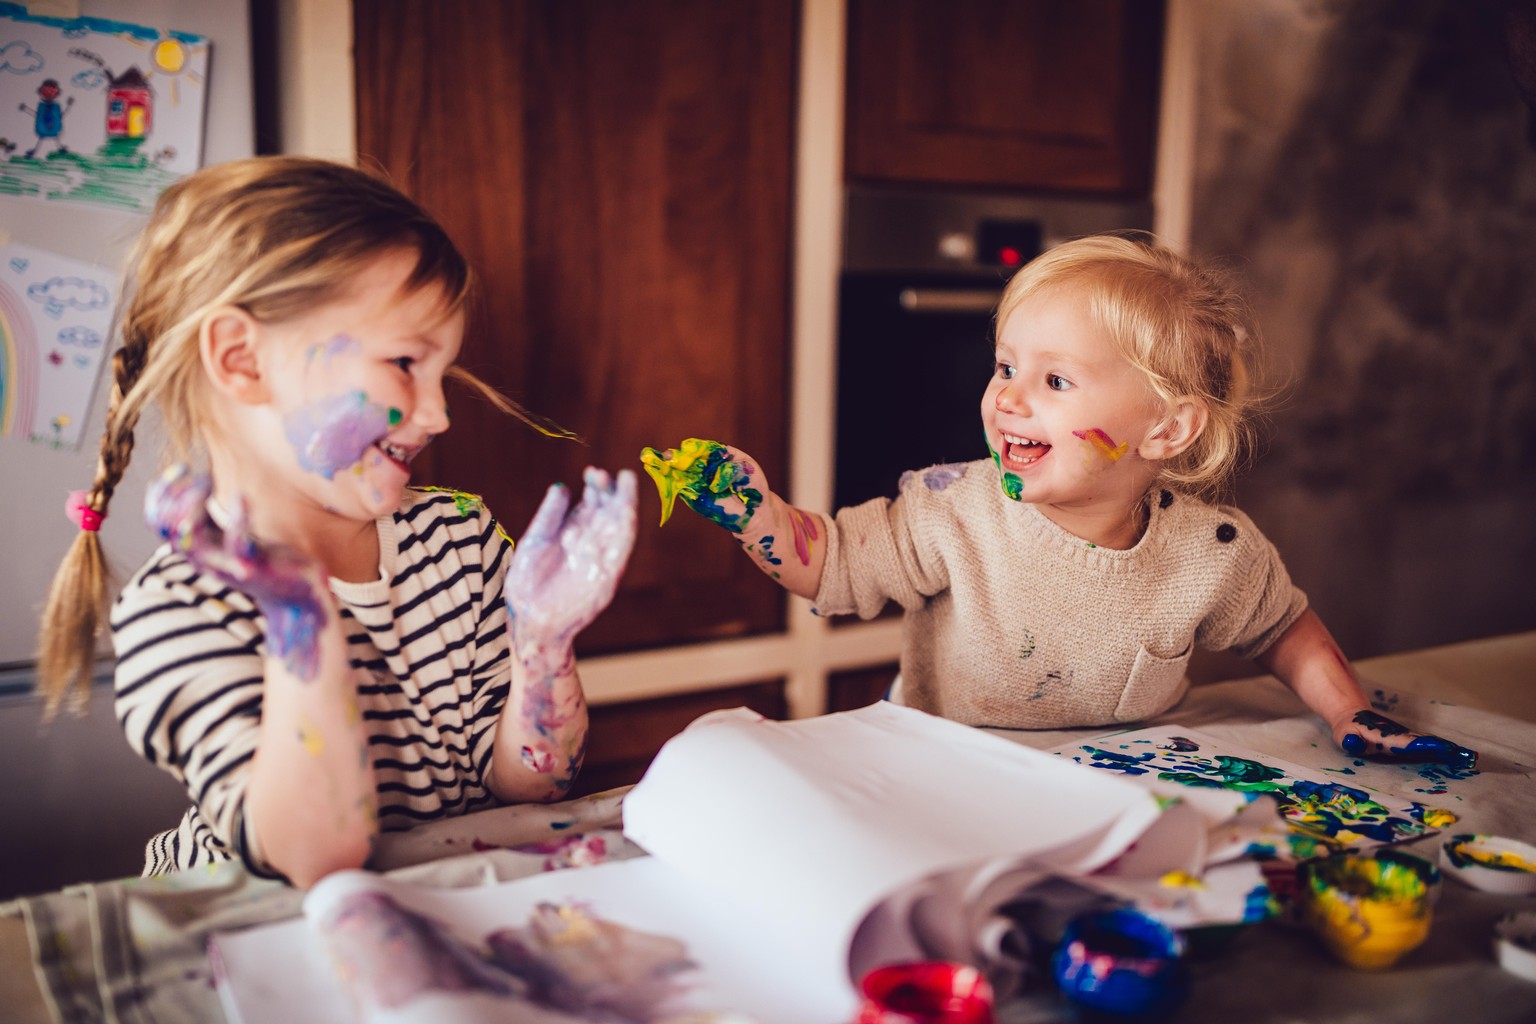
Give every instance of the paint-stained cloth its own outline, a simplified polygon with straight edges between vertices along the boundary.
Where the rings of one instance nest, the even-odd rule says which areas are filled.
[[[874,616],[891,600],[905,609],[899,681],[892,700],[967,724],[1011,728],[1073,728],[1143,720],[1172,706],[1186,690],[1186,664],[1195,646],[1253,657],[1265,651],[1307,608],[1306,596],[1293,584],[1275,548],[1242,512],[1157,487],[1149,493],[1147,530],[1136,544],[1125,551],[1098,547],[1058,527],[1033,505],[1006,497],[991,460],[907,473],[895,500],[880,498],[839,511],[829,529],[825,568],[815,603],[818,613]]]
[[[348,652],[373,763],[381,832],[398,831],[496,804],[486,782],[498,716],[508,694],[511,668],[502,586],[512,546],[489,512],[471,495],[408,488],[398,510],[377,520],[380,574],[373,582],[330,581],[348,637]],[[145,875],[239,858],[253,873],[269,873],[243,809],[260,727],[266,642],[265,620],[248,595],[198,571],[184,555],[165,544],[130,581],[111,610],[116,662],[116,712],[131,747],[185,785],[193,802],[179,826],[149,840]]]
[[[0,914],[24,917],[34,974],[49,1017],[60,1022],[134,1022],[138,1024],[202,1024],[223,1019],[207,948],[211,935],[299,916],[304,893],[276,880],[256,877],[235,860],[222,860],[194,870],[76,886],[0,905]],[[462,888],[495,884],[536,874],[644,855],[620,830],[626,787],[562,803],[500,807],[380,837],[375,856],[391,878],[431,887]]]

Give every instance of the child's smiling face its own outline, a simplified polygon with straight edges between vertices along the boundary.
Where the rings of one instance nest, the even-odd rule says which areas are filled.
[[[1108,512],[1139,499],[1156,472],[1139,451],[1164,414],[1141,371],[1117,352],[1106,330],[1091,318],[1085,293],[1069,286],[1054,286],[1027,297],[1010,313],[998,338],[993,374],[980,405],[987,439],[1002,473],[1005,492],[1016,499],[1069,512]],[[1073,527],[1053,514],[1064,527]]]
[[[271,398],[268,438],[282,453],[275,462],[297,490],[328,509],[353,519],[370,519],[395,509],[410,477],[409,462],[449,424],[442,384],[459,351],[464,325],[461,314],[445,312],[441,291],[429,285],[409,292],[403,288],[416,261],[412,251],[387,254],[365,269],[342,297],[290,322],[264,326]]]

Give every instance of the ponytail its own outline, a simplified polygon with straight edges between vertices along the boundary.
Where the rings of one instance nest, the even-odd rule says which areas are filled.
[[[41,621],[37,688],[44,699],[44,720],[51,719],[66,703],[71,711],[82,712],[89,695],[98,632],[105,613],[109,572],[98,531],[82,528],[72,543],[51,583]],[[134,431],[141,402],[124,403],[141,376],[147,346],[143,340],[125,339],[125,344],[113,357],[114,379],[95,477],[83,501],[84,507],[104,519],[116,488],[127,468],[134,445]]]

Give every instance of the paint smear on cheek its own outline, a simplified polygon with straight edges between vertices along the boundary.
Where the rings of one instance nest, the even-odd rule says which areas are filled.
[[[344,394],[328,396],[295,410],[284,418],[285,434],[297,454],[300,467],[330,480],[340,471],[356,465],[376,442],[387,434],[392,423],[398,422],[399,414],[397,410],[371,402],[363,391],[352,391]]]
[[[1073,431],[1073,436],[1083,440],[1090,448],[1091,452],[1106,459],[1112,463],[1117,461],[1128,452],[1128,442],[1122,442],[1117,445],[1109,435],[1099,428],[1093,428],[1086,431]]]

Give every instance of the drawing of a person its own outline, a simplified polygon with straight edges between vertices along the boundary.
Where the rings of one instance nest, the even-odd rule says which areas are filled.
[[[33,114],[35,118],[34,130],[38,141],[25,155],[30,159],[41,149],[45,141],[51,141],[58,152],[67,154],[68,150],[60,140],[63,127],[64,113],[75,101],[71,96],[62,105],[57,101],[61,91],[58,83],[54,78],[44,79],[38,90],[39,102],[35,110],[22,103],[19,108],[25,113]]]

